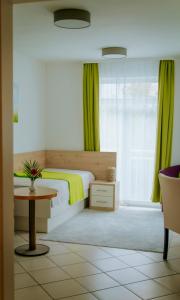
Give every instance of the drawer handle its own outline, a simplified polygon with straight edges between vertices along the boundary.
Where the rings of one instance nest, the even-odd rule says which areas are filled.
[[[95,190],[98,192],[107,192],[107,190],[99,189]]]
[[[96,200],[96,202],[103,203],[108,203],[106,201],[98,200]]]

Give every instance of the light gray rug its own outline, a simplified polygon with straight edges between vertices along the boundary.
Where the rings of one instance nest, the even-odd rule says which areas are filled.
[[[163,252],[163,237],[164,233],[163,224],[163,217],[162,212],[158,209],[136,208],[121,207],[118,212],[106,212],[87,209],[83,210],[82,212],[65,223],[61,225],[47,235],[42,239],[46,240],[75,243],[86,244],[119,248],[149,251]]]

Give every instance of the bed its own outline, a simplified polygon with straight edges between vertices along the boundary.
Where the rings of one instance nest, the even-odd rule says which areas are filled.
[[[18,170],[22,169],[22,162],[27,159],[37,159],[46,170],[54,172],[60,172],[80,175],[82,179],[85,195],[84,200],[78,202],[72,205],[69,202],[69,189],[68,182],[63,180],[45,179],[37,179],[34,185],[45,186],[55,188],[58,192],[57,197],[51,200],[36,202],[36,228],[38,232],[43,232],[47,233],[59,225],[60,225],[78,213],[83,210],[86,205],[89,194],[89,189],[90,183],[96,179],[106,179],[106,171],[108,166],[115,166],[116,158],[115,153],[98,152],[69,151],[50,150],[46,151],[41,151],[28,153],[18,154],[15,155],[14,170]],[[28,202],[24,201],[15,201],[15,230],[28,230]],[[30,185],[30,179],[14,177],[14,186],[17,187]]]

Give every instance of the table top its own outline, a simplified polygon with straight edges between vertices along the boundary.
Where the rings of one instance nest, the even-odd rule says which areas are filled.
[[[57,196],[57,190],[51,188],[45,187],[40,187],[36,186],[34,192],[30,192],[29,187],[25,187],[15,188],[14,191],[14,199],[17,200],[47,200]]]

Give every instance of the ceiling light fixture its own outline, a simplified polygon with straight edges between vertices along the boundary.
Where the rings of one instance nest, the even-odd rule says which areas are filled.
[[[90,14],[88,11],[80,9],[61,9],[54,12],[54,24],[59,27],[70,29],[80,29],[85,28],[90,26]]]
[[[109,58],[122,58],[127,56],[127,48],[119,47],[105,47],[107,48],[102,48],[102,56],[106,58],[106,57]]]

